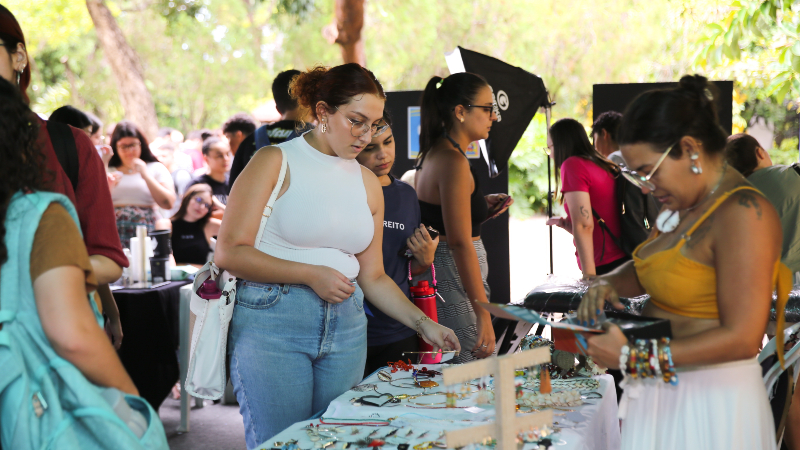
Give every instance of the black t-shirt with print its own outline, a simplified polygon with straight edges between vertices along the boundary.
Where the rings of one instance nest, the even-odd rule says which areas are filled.
[[[202,183],[211,186],[213,196],[224,205],[226,205],[229,192],[229,187],[228,176],[226,176],[226,182],[223,183],[216,180],[207,174],[204,174],[193,179],[189,186]]]

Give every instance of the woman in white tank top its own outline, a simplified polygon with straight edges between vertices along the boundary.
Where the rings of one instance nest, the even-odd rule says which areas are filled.
[[[405,295],[384,271],[382,251],[383,215],[384,210],[382,188],[374,174],[354,161],[382,124],[385,94],[373,74],[355,63],[329,69],[318,67],[293,78],[290,93],[320,126],[294,140],[257,151],[232,188],[216,248],[215,262],[240,279],[228,346],[231,377],[243,417],[248,448],[257,447],[287,427],[324,410],[331,401],[357,384],[363,374],[366,355],[366,319],[363,308],[364,294],[384,313],[413,329],[436,348],[461,350],[453,331],[430,321]],[[254,245],[263,209],[278,180],[283,150],[289,163],[286,177],[260,242]]]

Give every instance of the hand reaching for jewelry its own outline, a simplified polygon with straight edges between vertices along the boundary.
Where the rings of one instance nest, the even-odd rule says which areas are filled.
[[[461,352],[461,345],[455,333],[450,329],[430,320],[423,320],[419,326],[419,330],[422,337],[425,342],[433,346],[433,351],[437,353],[440,349],[446,351],[453,350]]]

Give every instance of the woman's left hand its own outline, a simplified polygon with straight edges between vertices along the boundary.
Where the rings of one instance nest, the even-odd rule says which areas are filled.
[[[628,343],[628,339],[617,325],[606,322],[602,326],[606,332],[602,334],[591,337],[587,339],[588,347],[587,352],[599,366],[611,369],[619,369],[619,360],[622,347]]]
[[[425,342],[433,346],[433,351],[436,352],[440,349],[447,351],[450,350],[461,351],[461,345],[455,333],[450,329],[430,320],[425,320],[420,323],[419,330],[422,337]]]
[[[507,210],[514,202],[513,197],[511,200],[503,209],[496,211],[494,209],[504,202],[508,196],[507,194],[490,194],[485,196],[489,209],[491,216],[498,216]]]

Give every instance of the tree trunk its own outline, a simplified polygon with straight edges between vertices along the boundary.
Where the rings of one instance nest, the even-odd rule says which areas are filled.
[[[366,59],[364,43],[361,32],[364,24],[364,0],[335,0],[336,27],[337,35],[334,41],[341,45],[342,57],[344,63],[357,63],[365,67],[366,65]]]
[[[158,122],[152,97],[145,84],[144,71],[135,50],[130,46],[110,11],[103,0],[86,0],[87,7],[95,27],[99,41],[116,79],[121,102],[125,112],[125,117],[138,125],[150,141],[157,136]]]

